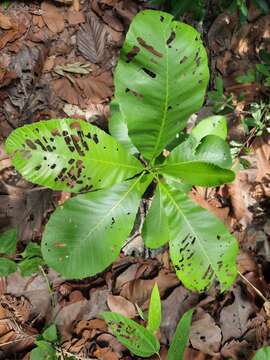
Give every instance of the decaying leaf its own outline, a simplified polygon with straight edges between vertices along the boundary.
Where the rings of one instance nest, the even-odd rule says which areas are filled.
[[[234,302],[230,305],[226,306],[221,310],[220,317],[220,324],[222,332],[223,338],[223,342],[226,342],[227,340],[235,338],[236,339],[240,338],[249,328],[249,324],[248,320],[254,311],[254,308],[252,304],[243,294],[240,287],[234,287],[233,292],[235,298]]]
[[[97,64],[101,62],[103,58],[104,54],[105,47],[106,41],[106,31],[104,26],[100,24],[100,23],[94,14],[90,13],[87,20],[88,20],[86,24],[82,25],[77,35],[77,45],[80,52],[84,58],[92,62]]]
[[[5,29],[3,30],[8,30],[12,28],[12,22],[9,16],[6,15],[0,12],[0,28]]]
[[[59,33],[63,31],[65,26],[63,14],[62,13],[60,9],[51,3],[47,1],[43,1],[41,5],[42,15],[44,21],[48,28],[54,33]]]
[[[134,305],[129,301],[123,297],[121,296],[116,296],[109,294],[107,298],[107,302],[108,306],[111,311],[116,312],[124,316],[129,318],[133,318],[136,317],[137,313]]]

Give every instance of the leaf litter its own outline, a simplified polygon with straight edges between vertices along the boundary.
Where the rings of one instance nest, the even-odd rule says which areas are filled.
[[[178,321],[185,311],[197,305],[185,360],[213,359],[229,357],[233,359],[248,359],[252,351],[267,343],[270,317],[268,305],[248,283],[239,277],[234,288],[226,294],[217,295],[214,289],[200,295],[187,291],[176,278],[166,255],[166,248],[161,256],[152,253],[148,259],[121,255],[117,262],[107,271],[95,278],[73,281],[60,278],[49,269],[45,271],[46,279],[42,272],[23,278],[18,272],[1,279],[0,332],[0,348],[5,359],[10,358],[16,354],[24,355],[32,349],[35,338],[53,314],[63,341],[61,345],[64,351],[85,357],[95,357],[99,359],[128,359],[133,358],[119,342],[110,334],[99,314],[108,310],[117,311],[139,321],[137,306],[147,312],[152,286],[157,283],[161,292],[163,314],[160,335],[162,347],[160,356],[166,358],[166,347],[171,340]],[[43,119],[63,116],[63,111],[69,116],[74,116],[94,122],[106,130],[109,112],[108,103],[113,94],[112,74],[125,33],[133,16],[146,5],[143,1],[106,0],[86,2],[58,0],[36,3],[15,2],[6,10],[0,9],[0,142],[4,140],[13,128]],[[257,137],[252,143],[253,152],[249,157],[251,168],[239,171],[235,184],[204,192],[199,188],[193,189],[192,197],[200,204],[219,216],[237,237],[242,248],[238,260],[238,270],[269,300],[269,273],[270,252],[269,247],[270,227],[267,220],[269,199],[269,136]],[[236,131],[242,118],[241,111],[253,101],[264,94],[267,89],[256,83],[240,84],[236,82],[235,77],[246,73],[255,60],[258,45],[268,44],[266,34],[269,27],[269,17],[253,11],[249,11],[249,23],[239,27],[237,15],[226,12],[214,19],[208,33],[209,48],[213,53],[211,60],[212,72],[222,74],[226,94],[245,94],[244,104],[238,106],[238,114],[229,116],[231,137],[243,140],[244,135]],[[29,240],[40,241],[49,212],[66,196],[27,184],[11,167],[9,159],[0,152],[0,231],[16,226],[19,231],[18,248],[22,251]]]

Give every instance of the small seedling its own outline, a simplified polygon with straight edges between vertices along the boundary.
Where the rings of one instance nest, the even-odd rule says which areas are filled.
[[[227,135],[226,119],[221,116],[208,118],[198,124],[189,135],[177,139],[180,143],[175,142],[176,138],[186,127],[189,117],[202,106],[209,77],[207,54],[197,31],[189,25],[175,21],[171,15],[164,12],[148,10],[141,12],[133,19],[125,41],[115,73],[115,110],[110,120],[111,136],[93,125],[79,119],[53,119],[24,126],[13,131],[6,141],[6,152],[11,155],[14,166],[28,181],[54,189],[79,194],[67,201],[52,214],[43,234],[42,245],[42,254],[46,264],[68,278],[83,278],[103,271],[116,260],[133,227],[140,202],[150,184],[155,189],[151,205],[143,227],[143,237],[147,247],[157,248],[169,242],[170,255],[178,277],[187,288],[196,291],[204,291],[212,285],[214,280],[218,280],[222,291],[231,286],[237,274],[235,262],[238,249],[236,240],[215,216],[191,201],[186,192],[192,185],[205,186],[216,186],[233,181],[235,176],[231,169],[232,163],[229,147],[225,140]],[[162,152],[168,148],[172,151],[165,157]]]
[[[57,360],[58,358],[55,348],[58,342],[58,338],[56,326],[53,324],[47,328],[37,339],[35,342],[36,347],[32,350],[30,356],[30,360]]]
[[[269,360],[270,358],[270,347],[268,346],[269,347],[264,347],[258,350],[252,359],[253,360]]]
[[[161,321],[161,303],[157,283],[152,291],[149,307],[147,324],[146,328],[134,321],[129,319],[122,315],[112,312],[103,312],[102,315],[109,327],[120,343],[121,343],[125,346],[135,355],[143,357],[149,357],[154,354],[159,355],[160,344],[155,334],[156,334],[159,329]],[[193,308],[183,315],[179,322],[171,344],[170,345],[167,360],[182,360],[184,352],[189,336],[191,321],[193,312]]]

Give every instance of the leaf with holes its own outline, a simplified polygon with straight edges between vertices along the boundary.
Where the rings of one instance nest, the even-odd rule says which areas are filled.
[[[189,25],[173,20],[173,16],[167,13],[150,10],[140,12],[133,20],[126,37],[115,73],[115,96],[128,127],[129,135],[132,141],[146,159],[153,159],[159,155],[167,144],[171,143],[177,133],[185,127],[189,116],[200,108],[203,102],[209,76],[207,55],[198,32]]]
[[[234,181],[235,176],[234,171],[228,170],[232,165],[232,160],[229,146],[220,136],[213,135],[206,136],[198,142],[197,139],[191,136],[185,141],[179,145],[174,149],[166,160],[165,163],[159,166],[159,170],[161,173],[181,179],[188,184],[204,186],[215,186]]]
[[[192,317],[193,313],[193,309],[190,309],[182,316],[177,326],[176,330],[169,348],[168,355],[168,360],[183,360],[184,358],[184,353],[189,337]]]
[[[163,194],[160,187],[158,183],[154,196],[153,200],[146,216],[143,226],[142,232],[142,236],[144,240],[146,246],[152,249],[158,248],[166,244],[169,240],[169,231],[168,220],[165,211],[163,200]]]
[[[165,199],[164,204],[168,218],[170,233],[170,255],[176,271],[176,274],[186,287],[195,291],[204,291],[209,288],[215,279],[219,280],[222,291],[229,288],[237,276],[236,259],[238,248],[236,240],[229,232],[221,221],[205,209],[201,208],[188,198],[187,195],[179,190],[169,188],[168,185],[160,183],[161,190],[164,194]]]
[[[159,291],[157,283],[156,283],[153,288],[151,295],[149,307],[148,318],[147,328],[150,332],[154,333],[159,329],[161,321],[161,303]]]
[[[82,192],[94,189],[107,187],[132,177],[142,171],[143,167],[137,159],[127,153],[125,149],[110,136],[100,129],[81,120],[67,119],[42,121],[34,124],[24,126],[13,131],[6,141],[6,149],[8,154],[12,155],[12,162],[16,168],[28,181],[57,190],[73,192]]]
[[[134,321],[127,318],[122,315],[116,313],[110,312],[104,312],[100,315],[102,315],[106,322],[109,326],[112,332],[116,337],[119,342],[125,346],[134,354],[138,356],[145,357],[149,357],[159,351],[160,345],[156,337],[149,331],[142,326],[138,324]]]
[[[132,180],[116,185],[111,188],[79,195],[67,201],[53,213],[46,227],[42,241],[42,254],[47,264],[67,278],[82,278],[94,275],[102,271],[112,263],[119,255],[122,246],[131,232],[142,195],[151,180],[151,177],[142,175]]]

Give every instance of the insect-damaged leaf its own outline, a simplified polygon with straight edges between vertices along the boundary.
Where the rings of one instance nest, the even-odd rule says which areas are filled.
[[[215,135],[206,136],[198,142],[192,135],[184,142],[179,145],[174,149],[166,160],[164,164],[160,166],[160,172],[164,174],[176,177],[181,179],[188,184],[204,186],[214,186],[233,181],[235,176],[234,172],[227,169],[232,166],[232,162],[229,145],[220,137]]]
[[[146,246],[152,249],[158,248],[162,246],[169,241],[169,231],[168,220],[165,211],[163,200],[163,195],[160,187],[158,183],[153,200],[149,209],[143,225],[142,234],[144,241]]]
[[[142,171],[143,167],[137,159],[127,153],[121,144],[119,144],[112,137],[96,127],[81,120],[67,119],[59,119],[39,122],[16,129],[8,138],[6,144],[6,149],[8,153],[12,155],[12,161],[17,170],[28,180],[34,183],[46,186],[55,190],[60,190],[72,192],[77,192],[88,191],[92,189],[107,187],[131,177]]]
[[[226,139],[227,135],[227,121],[225,116],[221,116],[217,115],[215,116],[211,116],[206,118],[202,120],[192,129],[191,134],[198,141],[199,141],[203,138],[208,135],[215,135],[220,137],[224,140]]]
[[[149,10],[141,12],[133,19],[125,40],[115,74],[116,99],[127,124],[130,138],[134,144],[147,160],[157,157],[167,144],[171,142],[179,131],[184,128],[190,115],[198,110],[202,105],[209,76],[207,61],[207,56],[198,32],[189,25],[173,20],[173,16],[167,13]]]
[[[132,180],[116,185],[111,188],[79,195],[65,202],[63,207],[58,208],[51,217],[46,227],[42,241],[42,254],[47,264],[66,277],[73,278],[82,278],[94,275],[102,271],[112,263],[117,257],[123,244],[131,232],[141,197],[146,188],[151,180],[150,176],[144,177],[141,176]]]
[[[193,313],[193,309],[190,309],[182,316],[178,324],[173,338],[169,348],[168,355],[168,360],[183,360],[184,358],[184,353],[189,337],[190,330],[192,317]]]
[[[118,341],[128,348],[132,353],[138,356],[144,357],[148,357],[159,351],[160,345],[156,337],[149,331],[142,326],[138,324],[134,321],[127,318],[119,314],[111,312],[104,312],[101,314],[109,326],[112,332],[116,337]]]
[[[200,207],[188,198],[186,194],[178,190],[170,188],[168,185],[160,183],[161,188],[165,198],[164,205],[167,214],[170,231],[170,255],[178,277],[188,289],[199,291],[203,291],[211,285],[214,279],[219,280],[222,291],[229,288],[235,279],[237,273],[236,264],[236,259],[238,248],[236,240],[229,232],[221,221],[208,211]]]

